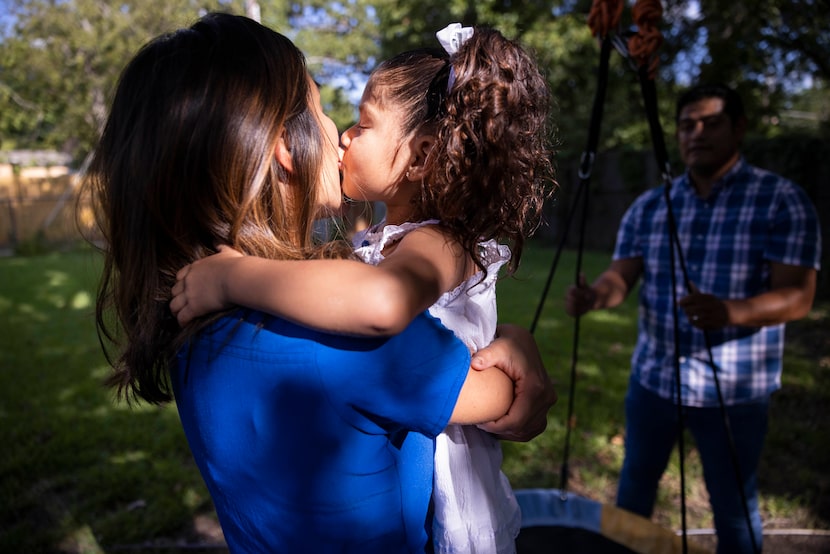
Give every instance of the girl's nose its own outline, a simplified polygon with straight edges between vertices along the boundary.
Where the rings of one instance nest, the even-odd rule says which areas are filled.
[[[343,132],[340,138],[340,145],[342,149],[347,149],[350,143],[351,131],[354,127],[350,127]]]

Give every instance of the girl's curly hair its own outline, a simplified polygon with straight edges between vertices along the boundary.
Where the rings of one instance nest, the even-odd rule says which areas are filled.
[[[425,177],[415,208],[415,219],[437,219],[461,244],[480,268],[485,269],[477,244],[485,240],[494,239],[510,244],[512,253],[508,274],[517,270],[525,240],[539,225],[544,200],[557,189],[552,163],[553,147],[550,113],[552,101],[548,84],[531,56],[517,43],[504,37],[498,30],[477,26],[474,33],[451,58],[440,49],[423,49],[404,53],[381,64],[372,77],[372,85],[384,100],[403,108],[402,112],[409,116],[403,123],[404,134],[420,129],[434,135],[437,140],[427,156]],[[451,69],[456,80],[448,90]]]

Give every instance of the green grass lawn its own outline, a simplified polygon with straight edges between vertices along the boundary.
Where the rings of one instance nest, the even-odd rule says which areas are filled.
[[[99,384],[109,371],[98,344],[92,314],[100,265],[98,255],[86,249],[79,252],[0,260],[0,445],[0,552],[100,552],[113,545],[134,543],[182,534],[189,528],[195,513],[213,508],[189,452],[174,406],[130,408],[114,403],[112,395]]]
[[[100,259],[93,251],[82,251],[0,259],[0,445],[0,552],[112,552],[130,545],[164,545],[164,541],[199,540],[198,522],[213,518],[210,500],[189,453],[174,406],[129,408],[113,401],[112,394],[99,384],[109,371],[98,344],[92,316]],[[768,525],[830,529],[829,497],[830,429],[826,422],[830,397],[827,304],[817,306],[810,317],[791,326],[783,390],[774,397],[770,432],[761,472],[763,507]],[[636,332],[636,304],[633,298],[617,310],[593,313],[582,319],[569,460],[569,489],[601,501],[612,501],[622,455],[623,401],[628,375],[628,362]],[[560,400],[550,413],[548,431],[527,444],[505,444],[505,471],[516,488],[559,487],[569,398],[573,321],[562,313],[563,290],[573,279],[574,255],[564,253],[535,334],[549,370],[558,385]],[[553,256],[553,246],[532,244],[516,277],[499,283],[500,320],[530,326]],[[694,451],[686,453],[688,527],[712,527]],[[677,462],[666,476],[656,519],[667,526],[680,527]],[[586,254],[583,263],[589,280],[608,262],[607,254]]]

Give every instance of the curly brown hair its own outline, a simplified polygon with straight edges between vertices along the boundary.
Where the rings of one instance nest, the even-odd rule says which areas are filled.
[[[414,214],[416,219],[436,219],[466,250],[479,268],[485,269],[477,244],[493,238],[510,244],[512,255],[507,274],[513,273],[518,267],[525,241],[538,228],[545,199],[557,189],[552,160],[554,154],[550,116],[552,100],[549,87],[534,60],[518,43],[506,38],[497,30],[480,26],[451,59],[441,49],[420,49],[403,53],[384,62],[373,72],[369,85],[383,101],[396,105],[407,116],[402,123],[404,136],[417,130],[433,134],[436,140],[428,155],[421,194],[415,199]],[[448,90],[451,69],[455,77],[454,85]]]

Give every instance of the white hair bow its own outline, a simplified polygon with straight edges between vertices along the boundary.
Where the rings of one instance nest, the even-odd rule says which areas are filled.
[[[473,27],[464,27],[459,23],[451,23],[435,34],[444,49],[450,56],[454,55],[459,49],[474,33]],[[455,81],[455,71],[451,64],[447,90],[450,91]]]
[[[451,55],[455,54],[458,50],[474,33],[473,27],[464,27],[459,23],[451,23],[435,34],[444,49]]]

